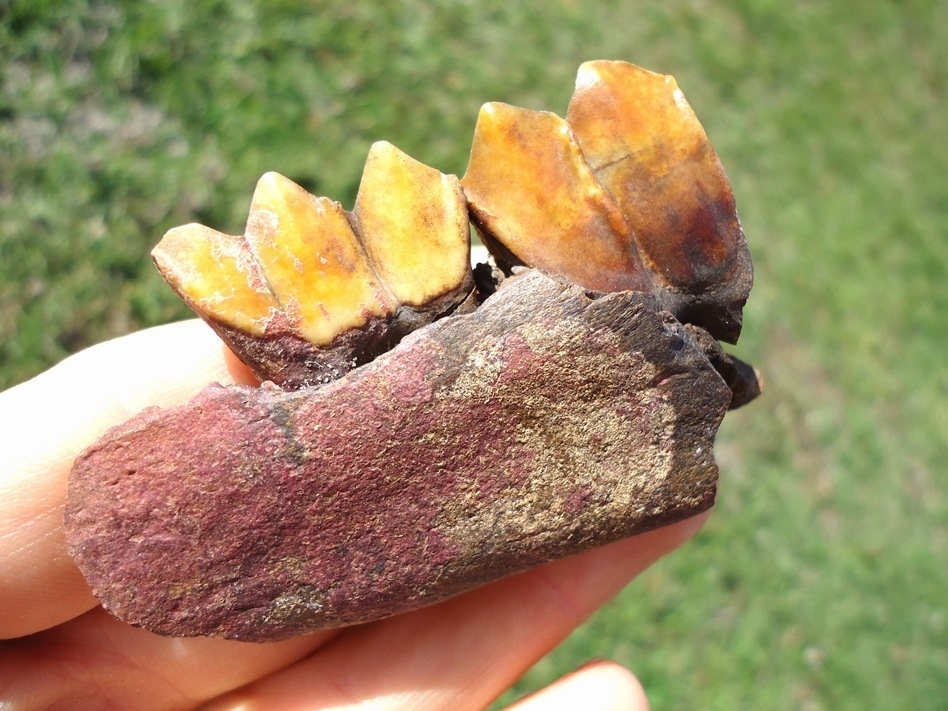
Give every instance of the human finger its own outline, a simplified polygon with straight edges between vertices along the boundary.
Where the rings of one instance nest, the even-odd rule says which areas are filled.
[[[111,426],[121,423],[149,405],[168,406],[183,403],[210,382],[252,382],[252,376],[203,322],[193,320],[150,329],[91,347],[33,379],[0,394],[0,428],[5,444],[0,450],[0,611],[0,638],[9,638],[36,632],[76,616],[96,604],[85,583],[66,551],[61,521],[66,492],[66,479],[75,456]]]
[[[221,694],[207,709],[253,711],[360,707],[378,709],[471,709],[485,707],[528,668],[644,568],[694,534],[702,520],[694,519],[544,566],[426,609],[372,624],[319,633],[277,644],[249,644],[222,640],[164,638],[117,621],[99,608],[57,627],[25,638],[0,643],[0,697],[15,705],[51,707],[61,704],[136,708],[145,711],[191,707]],[[615,673],[565,682],[564,695],[595,678],[615,683]]]
[[[645,692],[636,677],[622,666],[610,661],[598,661],[587,665],[561,678],[552,684],[508,707],[508,711],[573,711],[577,709],[592,711],[648,711],[649,707]]]
[[[425,609],[348,630],[304,660],[207,705],[212,711],[244,711],[334,709],[481,709],[495,699],[524,672],[646,567],[693,536],[705,519],[704,515],[543,566]]]
[[[135,709],[139,711],[159,711],[194,708],[202,702],[273,672],[303,657],[331,637],[332,633],[326,632],[277,643],[257,644],[202,638],[181,639],[162,637],[117,621],[100,607],[54,628],[15,640],[0,641],[0,708]]]

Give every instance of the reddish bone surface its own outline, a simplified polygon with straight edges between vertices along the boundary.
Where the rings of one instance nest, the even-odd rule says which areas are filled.
[[[121,619],[167,635],[214,635],[253,641],[276,640],[315,629],[369,620],[419,607],[543,562],[694,515],[713,504],[717,473],[712,454],[713,437],[732,395],[688,330],[656,311],[645,295],[624,293],[589,298],[584,291],[533,271],[509,281],[474,314],[443,320],[408,337],[392,351],[337,382],[314,391],[285,392],[273,388],[211,387],[184,408],[148,410],[112,432],[76,461],[65,520],[73,554],[103,604]]]

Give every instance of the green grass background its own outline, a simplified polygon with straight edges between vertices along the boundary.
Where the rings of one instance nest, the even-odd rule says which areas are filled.
[[[615,657],[641,676],[655,709],[948,709],[948,367],[948,3],[932,0],[846,2],[753,0],[396,2],[200,0],[104,1],[0,0],[0,387],[12,386],[93,342],[187,314],[152,268],[147,253],[167,228],[195,219],[230,233],[242,230],[255,180],[271,169],[351,206],[368,145],[381,137],[445,172],[463,173],[479,105],[490,99],[563,112],[581,60],[616,57],[676,76],[711,137],[731,177],[757,268],[739,354],[765,371],[768,391],[755,405],[729,415],[717,443],[722,476],[717,512],[701,537],[642,577],[525,677],[506,702],[595,656]]]

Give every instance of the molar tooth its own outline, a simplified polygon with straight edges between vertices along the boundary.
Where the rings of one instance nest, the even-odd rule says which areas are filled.
[[[752,284],[751,260],[737,213],[731,186],[704,130],[673,77],[661,75],[624,62],[596,61],[581,65],[566,117],[581,150],[596,176],[615,199],[632,228],[641,256],[655,277],[660,299],[679,319],[707,328],[715,337],[735,342],[740,332],[740,309],[746,301]]]
[[[632,290],[655,293],[658,300],[681,320],[704,327],[716,337],[735,342],[741,331],[741,310],[752,285],[752,266],[729,182],[704,131],[673,77],[657,74],[624,62],[596,61],[581,65],[565,120],[551,113],[530,111],[497,103],[484,105],[478,120],[469,166],[462,182],[477,228],[501,266],[508,272],[517,264],[533,266],[564,277],[587,288],[602,291]]]
[[[564,120],[552,113],[532,111],[496,102],[483,106],[477,122],[469,165],[461,183],[480,234],[500,262],[527,264],[565,277],[589,289],[608,292],[624,290],[649,291],[650,278],[643,269],[630,228],[611,196],[596,180]]]
[[[446,176],[406,156],[389,143],[378,143],[370,151],[355,211],[351,214],[330,198],[316,197],[279,173],[267,173],[257,182],[244,237],[230,236],[197,224],[170,230],[152,253],[165,279],[259,376],[289,389],[324,384],[387,350],[409,332],[453,310],[474,289],[469,264],[469,230],[465,203],[456,176]]]

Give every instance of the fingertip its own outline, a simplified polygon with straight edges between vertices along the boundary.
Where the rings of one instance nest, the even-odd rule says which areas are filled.
[[[641,683],[628,669],[614,662],[606,660],[596,660],[589,663],[509,707],[510,711],[557,711],[581,708],[599,711],[648,711],[649,704]]]
[[[260,380],[254,374],[250,367],[240,360],[228,346],[222,343],[221,347],[223,351],[224,359],[224,364],[235,384],[247,385],[255,387],[260,385]]]
[[[678,545],[682,545],[690,540],[699,533],[712,514],[713,509],[710,509],[691,517],[677,524],[677,529],[673,529],[679,538]]]
[[[29,381],[0,393],[0,429],[6,438],[0,452],[0,565],[0,637],[8,638],[37,632],[82,614],[96,603],[77,568],[68,556],[61,522],[68,474],[75,456],[109,429],[150,406],[170,407],[185,402],[211,382],[257,384],[248,368],[233,355],[206,324],[196,319],[148,329],[88,348]]]

